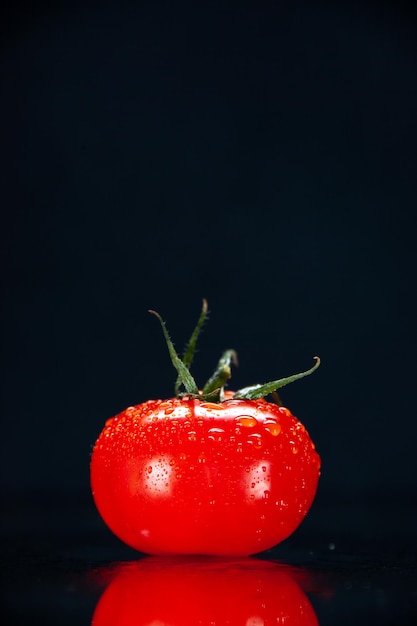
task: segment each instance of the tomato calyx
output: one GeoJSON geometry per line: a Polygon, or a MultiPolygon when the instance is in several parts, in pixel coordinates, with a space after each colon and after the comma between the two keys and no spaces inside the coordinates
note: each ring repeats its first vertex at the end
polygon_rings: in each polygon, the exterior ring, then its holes
{"type": "MultiPolygon", "coordinates": [[[[159,320],[161,325],[172,363],[177,372],[177,379],[175,385],[175,395],[179,398],[188,397],[218,403],[224,402],[224,388],[231,376],[231,365],[238,365],[237,352],[232,349],[228,349],[222,354],[212,375],[200,391],[199,388],[190,371],[198,338],[206,318],[208,310],[207,300],[203,299],[201,312],[196,325],[186,346],[182,359],[178,355],[169,334],[165,323],[159,313],[153,310],[148,311],[159,320]]],[[[321,365],[319,356],[314,356],[315,364],[308,370],[263,384],[257,384],[240,389],[234,393],[233,399],[252,400],[263,398],[268,395],[278,397],[276,393],[278,389],[313,373],[321,365]]]]}

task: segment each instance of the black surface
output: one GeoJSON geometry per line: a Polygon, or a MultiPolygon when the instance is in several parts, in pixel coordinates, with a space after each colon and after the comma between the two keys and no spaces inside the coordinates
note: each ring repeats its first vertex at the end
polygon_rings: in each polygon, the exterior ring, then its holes
{"type": "MultiPolygon", "coordinates": [[[[256,557],[290,566],[289,572],[307,595],[315,610],[320,626],[335,624],[414,624],[417,617],[417,548],[414,531],[417,512],[415,507],[402,502],[358,504],[340,501],[324,502],[319,496],[308,517],[293,536],[276,548],[256,557]]],[[[144,557],[120,543],[104,526],[87,495],[82,502],[79,498],[63,501],[39,497],[28,511],[22,503],[8,503],[9,517],[3,524],[2,575],[2,624],[89,624],[100,596],[119,567],[144,557]]]]}

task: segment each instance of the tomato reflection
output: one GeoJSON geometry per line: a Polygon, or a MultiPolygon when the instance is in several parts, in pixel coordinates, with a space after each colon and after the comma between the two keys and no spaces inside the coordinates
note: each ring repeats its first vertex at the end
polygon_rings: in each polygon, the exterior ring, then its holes
{"type": "Polygon", "coordinates": [[[200,558],[169,558],[147,557],[135,562],[119,565],[109,585],[103,594],[95,610],[92,626],[183,626],[194,625],[220,626],[224,625],[255,626],[283,625],[288,626],[318,626],[318,620],[307,597],[297,582],[297,571],[287,566],[272,562],[252,559],[236,560],[224,560],[200,558]]]}

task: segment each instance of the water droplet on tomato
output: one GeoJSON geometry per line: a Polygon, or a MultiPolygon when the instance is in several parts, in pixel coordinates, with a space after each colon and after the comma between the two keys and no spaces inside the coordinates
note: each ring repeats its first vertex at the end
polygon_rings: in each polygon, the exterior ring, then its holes
{"type": "Polygon", "coordinates": [[[276,436],[280,434],[281,430],[281,426],[274,420],[265,420],[264,425],[265,430],[267,430],[272,436],[276,436]]]}
{"type": "Polygon", "coordinates": [[[196,432],[194,431],[189,431],[188,434],[188,439],[191,441],[195,441],[196,439],[196,432]]]}
{"type": "Polygon", "coordinates": [[[166,414],[164,415],[169,415],[173,413],[175,409],[174,407],[168,407],[170,408],[166,408],[164,412],[166,414]]]}
{"type": "Polygon", "coordinates": [[[257,433],[255,433],[248,436],[248,443],[252,445],[256,448],[258,449],[262,447],[263,443],[261,435],[257,433]]]}
{"type": "Polygon", "coordinates": [[[219,404],[208,402],[202,402],[200,405],[200,407],[212,410],[220,411],[225,409],[225,407],[219,404]]]}
{"type": "Polygon", "coordinates": [[[200,463],[204,463],[206,462],[206,458],[202,453],[198,458],[198,462],[200,463]]]}
{"type": "Polygon", "coordinates": [[[266,472],[267,468],[266,466],[262,466],[262,471],[265,472],[266,472]]]}
{"type": "Polygon", "coordinates": [[[247,415],[242,415],[235,418],[235,422],[240,426],[247,428],[252,428],[256,426],[257,425],[257,421],[253,416],[247,415]]]}
{"type": "Polygon", "coordinates": [[[153,466],[148,466],[147,471],[148,473],[152,473],[153,468],[151,467],[153,466]]]}
{"type": "Polygon", "coordinates": [[[263,494],[265,499],[269,499],[270,493],[270,491],[268,490],[264,490],[264,494],[263,494]]]}
{"type": "Polygon", "coordinates": [[[294,446],[292,449],[292,452],[294,455],[298,453],[298,448],[294,446]]]}
{"type": "Polygon", "coordinates": [[[210,428],[208,432],[208,439],[215,441],[221,442],[223,438],[224,433],[224,429],[218,428],[210,428]]]}

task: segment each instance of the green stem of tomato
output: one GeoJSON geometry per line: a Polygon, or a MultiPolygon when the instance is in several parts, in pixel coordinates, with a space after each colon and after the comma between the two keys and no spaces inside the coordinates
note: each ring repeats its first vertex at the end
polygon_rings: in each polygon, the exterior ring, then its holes
{"type": "Polygon", "coordinates": [[[213,374],[204,386],[202,394],[204,396],[210,395],[213,402],[221,402],[223,399],[223,389],[226,383],[231,377],[231,362],[235,365],[238,364],[236,352],[231,349],[226,351],[225,351],[219,360],[215,370],[213,374]],[[218,393],[215,394],[216,389],[218,393]]]}
{"type": "MultiPolygon", "coordinates": [[[[155,310],[149,310],[150,313],[156,316],[161,325],[172,362],[177,372],[177,378],[175,386],[176,397],[188,396],[201,399],[206,399],[218,403],[224,400],[224,386],[231,376],[231,363],[238,365],[236,351],[230,349],[224,352],[219,361],[214,372],[200,393],[197,385],[189,370],[193,359],[198,338],[207,315],[207,302],[204,298],[202,308],[199,318],[188,343],[182,361],[178,355],[171,340],[165,324],[160,315],[155,310]],[[185,388],[185,393],[180,393],[181,386],[185,388]]],[[[315,356],[315,365],[308,370],[291,376],[266,383],[251,386],[238,390],[232,398],[246,400],[255,400],[271,394],[275,395],[276,400],[280,405],[281,403],[275,391],[280,388],[313,373],[320,366],[320,358],[315,356]]]]}
{"type": "Polygon", "coordinates": [[[234,394],[234,398],[238,399],[253,400],[262,398],[282,387],[293,382],[311,374],[320,366],[320,358],[316,356],[314,358],[316,361],[315,365],[307,371],[264,384],[260,384],[244,388],[238,391],[234,394]]]}
{"type": "Polygon", "coordinates": [[[150,313],[156,316],[160,323],[163,331],[172,363],[177,371],[180,384],[184,385],[185,389],[188,394],[198,396],[198,388],[194,379],[190,373],[186,365],[181,360],[176,352],[173,344],[171,340],[165,324],[160,315],[155,311],[149,310],[150,313]]]}
{"type": "MultiPolygon", "coordinates": [[[[199,335],[203,325],[206,318],[208,309],[207,300],[203,299],[202,304],[202,309],[199,318],[187,345],[183,355],[182,362],[186,367],[189,371],[193,360],[196,346],[199,335]]],[[[182,382],[180,375],[179,374],[175,386],[175,395],[178,396],[182,382]]]]}

